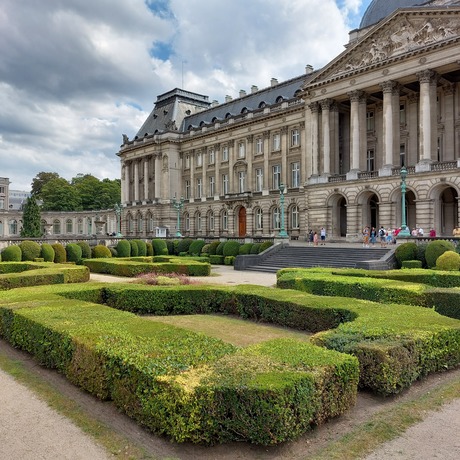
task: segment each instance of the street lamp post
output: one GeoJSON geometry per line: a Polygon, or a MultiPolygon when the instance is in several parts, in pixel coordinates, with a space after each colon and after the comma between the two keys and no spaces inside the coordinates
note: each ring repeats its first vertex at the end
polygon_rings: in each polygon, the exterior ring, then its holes
{"type": "Polygon", "coordinates": [[[116,203],[114,207],[114,209],[116,217],[116,237],[122,237],[121,230],[121,217],[122,209],[120,204],[118,203],[116,203]]]}
{"type": "Polygon", "coordinates": [[[280,228],[279,237],[281,238],[285,238],[289,237],[285,229],[284,220],[285,222],[284,215],[284,201],[285,185],[281,182],[279,186],[280,196],[280,228]]]}
{"type": "Polygon", "coordinates": [[[406,219],[406,184],[407,170],[403,164],[400,172],[401,180],[401,231],[397,234],[398,237],[406,238],[411,236],[410,232],[407,226],[406,219]]]}
{"type": "Polygon", "coordinates": [[[181,196],[180,200],[176,200],[176,198],[171,199],[172,206],[176,209],[177,213],[177,226],[176,237],[182,237],[182,235],[180,231],[180,214],[182,209],[184,205],[184,198],[181,196]]]}

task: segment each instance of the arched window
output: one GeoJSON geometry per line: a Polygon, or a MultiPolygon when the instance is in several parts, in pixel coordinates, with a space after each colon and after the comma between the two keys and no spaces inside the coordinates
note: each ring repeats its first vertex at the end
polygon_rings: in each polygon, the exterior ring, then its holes
{"type": "Polygon", "coordinates": [[[266,103],[263,101],[259,103],[258,107],[260,108],[264,108],[266,107],[266,103]]]}
{"type": "Polygon", "coordinates": [[[152,214],[150,212],[147,217],[148,232],[150,233],[154,232],[155,228],[154,227],[154,219],[152,214]]]}
{"type": "MultiPolygon", "coordinates": [[[[46,220],[42,219],[40,222],[40,231],[42,235],[45,235],[46,231],[46,227],[47,223],[46,220]]],[[[1,236],[1,232],[0,234],[1,236]]]]}
{"type": "Polygon", "coordinates": [[[298,206],[292,206],[290,209],[290,227],[293,229],[298,229],[299,227],[299,210],[298,206]]]}
{"type": "Polygon", "coordinates": [[[73,233],[73,223],[71,219],[67,219],[66,222],[66,234],[73,233]]]}
{"type": "Polygon", "coordinates": [[[279,229],[280,227],[280,209],[277,207],[275,207],[272,212],[272,228],[275,229],[279,229]]]}
{"type": "Polygon", "coordinates": [[[137,228],[137,232],[140,233],[143,231],[143,218],[141,213],[137,214],[137,220],[136,224],[137,228]]]}
{"type": "Polygon", "coordinates": [[[208,216],[209,220],[209,229],[210,231],[214,231],[215,229],[215,224],[214,213],[211,211],[208,216]]]}
{"type": "Polygon", "coordinates": [[[202,230],[202,222],[201,213],[197,211],[195,224],[196,230],[196,231],[201,232],[202,230]]]}
{"type": "Polygon", "coordinates": [[[60,234],[61,232],[61,224],[60,220],[56,219],[53,222],[53,234],[60,234]]]}
{"type": "Polygon", "coordinates": [[[130,213],[127,218],[127,220],[128,232],[132,233],[134,229],[134,223],[133,218],[130,213]]]}
{"type": "Polygon", "coordinates": [[[284,97],[282,96],[278,96],[276,99],[276,103],[280,103],[284,101],[284,97]]]}
{"type": "Polygon", "coordinates": [[[221,227],[223,231],[227,231],[228,229],[228,213],[225,209],[221,214],[221,227]]]}
{"type": "Polygon", "coordinates": [[[79,234],[83,234],[83,221],[80,217],[77,221],[77,233],[79,234]]]}
{"type": "Polygon", "coordinates": [[[184,216],[184,223],[185,231],[190,231],[190,217],[188,213],[185,213],[184,216]]]}
{"type": "Polygon", "coordinates": [[[256,230],[262,230],[263,228],[263,212],[261,208],[259,208],[256,210],[255,217],[255,226],[256,230]]]}
{"type": "Polygon", "coordinates": [[[10,220],[9,223],[10,230],[9,231],[11,235],[16,235],[18,232],[18,225],[17,220],[13,219],[14,220],[10,220]]]}

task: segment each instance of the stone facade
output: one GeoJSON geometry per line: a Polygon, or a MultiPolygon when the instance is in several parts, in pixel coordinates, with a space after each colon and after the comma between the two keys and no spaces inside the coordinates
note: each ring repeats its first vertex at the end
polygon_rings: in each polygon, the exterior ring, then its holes
{"type": "Polygon", "coordinates": [[[270,86],[260,90],[254,86],[248,95],[242,90],[238,99],[227,98],[224,104],[208,103],[207,97],[177,89],[160,96],[151,115],[132,141],[125,136],[119,154],[122,171],[123,234],[129,236],[152,236],[156,228],[165,228],[172,236],[177,230],[177,213],[171,200],[184,196],[184,206],[180,210],[181,233],[185,236],[202,237],[219,236],[238,237],[277,236],[282,226],[281,215],[285,211],[284,225],[290,237],[304,237],[310,227],[317,231],[324,226],[331,238],[358,238],[364,225],[398,227],[402,222],[401,166],[407,167],[406,220],[409,227],[435,228],[438,235],[449,235],[459,222],[460,170],[460,45],[460,8],[455,1],[435,1],[428,5],[399,9],[376,24],[352,32],[346,50],[318,72],[307,67],[306,74],[281,83],[272,78],[270,86]],[[284,206],[280,206],[280,184],[285,185],[284,206]]]}

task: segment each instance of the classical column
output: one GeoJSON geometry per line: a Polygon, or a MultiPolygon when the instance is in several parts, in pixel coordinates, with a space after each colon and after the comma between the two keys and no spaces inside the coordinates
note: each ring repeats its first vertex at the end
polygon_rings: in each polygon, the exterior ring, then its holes
{"type": "Polygon", "coordinates": [[[407,146],[406,144],[406,165],[411,166],[415,165],[418,161],[417,155],[418,149],[418,103],[419,99],[418,94],[413,93],[408,96],[407,123],[409,135],[409,141],[407,146]]]}
{"type": "Polygon", "coordinates": [[[139,201],[139,160],[135,160],[134,163],[134,180],[133,184],[134,188],[134,200],[135,202],[139,201]]]}
{"type": "Polygon", "coordinates": [[[311,113],[311,143],[310,150],[312,169],[312,176],[318,176],[318,167],[319,145],[319,134],[318,130],[319,126],[319,104],[316,102],[309,104],[309,106],[311,113]]]}
{"type": "Polygon", "coordinates": [[[323,139],[322,158],[322,174],[329,175],[330,171],[331,144],[330,110],[333,101],[330,99],[326,99],[321,101],[320,101],[322,112],[322,135],[323,139]]]}
{"type": "Polygon", "coordinates": [[[263,131],[263,135],[264,169],[263,176],[263,195],[268,195],[270,188],[270,182],[269,159],[269,149],[270,131],[263,131]]]}
{"type": "Polygon", "coordinates": [[[432,82],[437,79],[435,72],[431,70],[424,70],[416,74],[420,83],[420,88],[419,127],[420,137],[419,142],[420,162],[425,163],[430,163],[432,160],[432,129],[433,131],[431,111],[436,111],[435,101],[432,101],[431,88],[432,82]]]}
{"type": "Polygon", "coordinates": [[[158,153],[155,157],[154,163],[155,173],[155,191],[154,198],[159,199],[161,198],[161,153],[158,153]]]}
{"type": "Polygon", "coordinates": [[[356,172],[359,171],[360,149],[360,127],[359,104],[360,100],[364,94],[363,91],[356,90],[352,92],[348,93],[350,100],[350,167],[350,171],[356,172]]]}
{"type": "Polygon", "coordinates": [[[146,202],[149,198],[149,157],[145,157],[143,161],[144,161],[144,197],[143,197],[146,202]]]}
{"type": "Polygon", "coordinates": [[[128,162],[122,162],[121,173],[121,198],[122,204],[126,203],[129,199],[129,167],[127,163],[128,162]]]}
{"type": "Polygon", "coordinates": [[[288,128],[287,126],[283,126],[280,131],[281,135],[280,143],[281,149],[281,182],[287,186],[288,186],[288,168],[287,159],[289,148],[289,143],[288,128]]]}
{"type": "Polygon", "coordinates": [[[300,185],[303,186],[308,175],[308,167],[306,147],[307,143],[306,141],[307,137],[306,132],[306,128],[305,130],[306,125],[305,121],[301,121],[299,125],[300,133],[301,145],[300,170],[300,185]]]}
{"type": "Polygon", "coordinates": [[[251,191],[252,191],[253,187],[253,175],[252,166],[253,152],[254,136],[252,135],[248,135],[247,138],[247,145],[246,158],[247,162],[246,185],[246,190],[251,191]]]}
{"type": "Polygon", "coordinates": [[[334,102],[331,107],[330,111],[331,125],[331,147],[330,174],[340,174],[340,167],[339,144],[339,112],[337,103],[334,102]]]}
{"type": "Polygon", "coordinates": [[[389,170],[391,175],[391,169],[394,163],[395,147],[395,142],[399,143],[399,121],[396,115],[399,111],[399,104],[395,104],[396,96],[399,103],[399,87],[398,82],[391,81],[387,81],[380,84],[383,92],[383,146],[384,164],[383,168],[389,170]]]}
{"type": "Polygon", "coordinates": [[[443,86],[444,108],[444,114],[443,118],[445,122],[444,123],[445,130],[444,139],[444,161],[452,161],[456,159],[455,148],[455,122],[454,109],[455,105],[454,100],[455,89],[455,85],[451,84],[443,86]]]}

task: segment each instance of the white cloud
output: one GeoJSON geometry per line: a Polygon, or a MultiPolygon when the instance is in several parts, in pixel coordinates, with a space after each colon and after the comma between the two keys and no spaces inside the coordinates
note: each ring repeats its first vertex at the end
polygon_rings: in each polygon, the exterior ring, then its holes
{"type": "Polygon", "coordinates": [[[209,95],[210,99],[224,100],[226,93],[236,97],[240,89],[248,90],[253,83],[261,88],[269,86],[271,76],[281,81],[302,74],[307,63],[318,69],[341,51],[348,38],[348,15],[356,13],[361,0],[346,0],[338,4],[332,0],[234,0],[225,2],[212,0],[149,0],[150,10],[144,0],[74,0],[43,2],[32,0],[2,0],[0,11],[0,176],[9,177],[14,189],[29,189],[32,179],[41,171],[55,171],[67,179],[89,172],[99,177],[119,178],[119,160],[117,154],[123,132],[133,137],[151,110],[157,95],[184,84],[185,89],[209,95]],[[158,49],[164,53],[152,53],[152,49],[158,49]]]}

